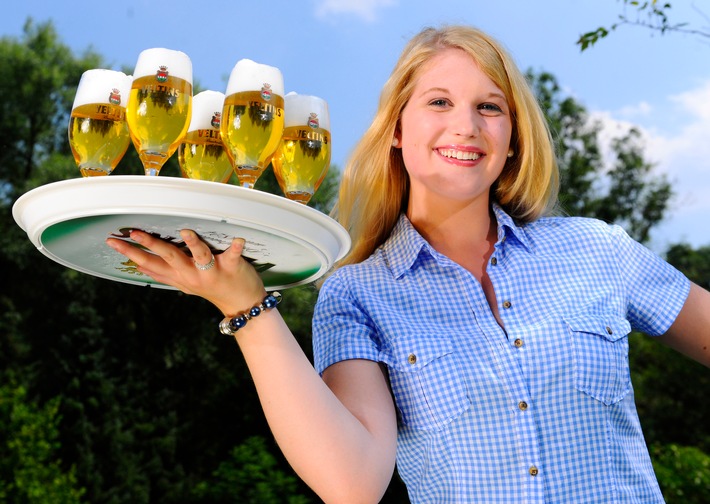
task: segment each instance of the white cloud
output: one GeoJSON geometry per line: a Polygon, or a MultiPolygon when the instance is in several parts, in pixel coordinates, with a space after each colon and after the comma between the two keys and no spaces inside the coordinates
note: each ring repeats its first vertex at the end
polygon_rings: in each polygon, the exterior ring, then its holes
{"type": "MultiPolygon", "coordinates": [[[[651,127],[648,132],[649,138],[648,142],[649,154],[658,159],[665,172],[678,182],[678,188],[693,195],[694,205],[701,205],[710,211],[710,80],[702,86],[669,98],[670,102],[677,104],[680,108],[675,112],[685,119],[680,127],[670,132],[660,128],[651,127]]],[[[710,233],[706,239],[710,243],[710,233]]]]}
{"type": "Polygon", "coordinates": [[[605,125],[599,140],[607,147],[609,141],[624,134],[631,126],[635,126],[643,135],[646,159],[655,164],[655,172],[666,174],[675,194],[666,220],[657,228],[652,245],[660,253],[670,244],[685,241],[694,246],[710,245],[710,227],[707,222],[710,215],[710,80],[702,85],[681,94],[668,97],[667,103],[653,105],[645,103],[630,106],[614,112],[593,112],[592,117],[605,125]]]}
{"type": "Polygon", "coordinates": [[[675,96],[670,97],[670,100],[678,104],[690,114],[696,116],[702,120],[710,121],[710,81],[707,81],[704,85],[700,87],[675,96]]]}
{"type": "Polygon", "coordinates": [[[384,8],[397,5],[398,0],[318,0],[315,11],[317,18],[326,19],[334,15],[351,15],[358,17],[367,22],[373,22],[377,20],[378,11],[384,8]]]}
{"type": "Polygon", "coordinates": [[[632,119],[639,117],[644,117],[649,115],[653,111],[653,107],[649,103],[645,102],[641,102],[641,103],[624,107],[618,112],[620,116],[625,118],[632,119]]]}

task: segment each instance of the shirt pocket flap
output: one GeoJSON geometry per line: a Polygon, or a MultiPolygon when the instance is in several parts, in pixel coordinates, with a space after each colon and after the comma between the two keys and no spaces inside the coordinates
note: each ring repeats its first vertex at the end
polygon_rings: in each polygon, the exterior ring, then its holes
{"type": "Polygon", "coordinates": [[[577,315],[566,320],[570,330],[571,342],[573,347],[574,369],[574,385],[579,390],[607,405],[615,404],[621,401],[631,389],[628,359],[628,335],[631,331],[630,323],[625,319],[615,314],[603,313],[577,315]]]}
{"type": "Polygon", "coordinates": [[[590,315],[586,314],[567,319],[567,323],[572,331],[577,332],[593,334],[601,336],[610,341],[616,341],[628,335],[631,331],[631,327],[629,321],[621,317],[614,315],[590,315]]]}
{"type": "Polygon", "coordinates": [[[418,333],[414,334],[402,334],[396,339],[382,360],[387,363],[392,391],[402,424],[412,428],[431,431],[443,429],[467,410],[470,404],[466,383],[460,371],[453,340],[445,334],[433,334],[418,333]]]}
{"type": "Polygon", "coordinates": [[[393,350],[393,361],[391,365],[401,372],[418,371],[440,358],[453,353],[453,345],[450,339],[446,338],[433,338],[408,337],[404,338],[398,338],[395,342],[393,350]]]}

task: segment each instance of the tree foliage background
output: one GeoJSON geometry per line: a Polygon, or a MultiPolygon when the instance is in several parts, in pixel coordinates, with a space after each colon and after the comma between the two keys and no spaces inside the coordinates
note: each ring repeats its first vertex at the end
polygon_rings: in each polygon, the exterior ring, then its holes
{"type": "MultiPolygon", "coordinates": [[[[76,56],[63,43],[50,22],[38,25],[28,20],[23,38],[0,38],[0,62],[5,74],[0,83],[0,258],[4,279],[0,284],[0,503],[296,503],[319,502],[286,465],[267,428],[250,377],[234,341],[216,333],[219,312],[202,300],[171,291],[138,287],[99,279],[60,266],[39,253],[11,217],[12,203],[23,193],[39,185],[79,176],[66,140],[68,113],[82,71],[102,65],[102,56],[89,51],[76,56]]],[[[562,174],[561,208],[568,214],[591,216],[622,224],[637,240],[646,241],[650,229],[662,219],[672,192],[670,186],[644,158],[641,137],[634,129],[611,144],[613,163],[607,164],[598,139],[599,126],[591,122],[583,105],[562,93],[553,75],[530,72],[529,76],[555,135],[562,174]]],[[[710,386],[710,372],[668,350],[643,335],[632,336],[633,377],[639,410],[659,478],[668,502],[703,502],[710,490],[710,404],[698,399],[710,386]]],[[[305,352],[310,355],[310,322],[316,295],[315,286],[285,290],[281,311],[305,352]]],[[[666,258],[703,287],[710,288],[710,247],[695,249],[680,243],[669,248],[666,258]]],[[[337,188],[337,168],[333,168],[311,204],[326,213],[332,206],[337,188]]],[[[131,148],[114,175],[142,173],[135,151],[131,148]]],[[[396,476],[383,502],[407,502],[406,493],[396,476]]],[[[279,192],[269,171],[259,181],[257,189],[279,192]]],[[[171,159],[160,176],[180,176],[175,159],[171,159]]]]}

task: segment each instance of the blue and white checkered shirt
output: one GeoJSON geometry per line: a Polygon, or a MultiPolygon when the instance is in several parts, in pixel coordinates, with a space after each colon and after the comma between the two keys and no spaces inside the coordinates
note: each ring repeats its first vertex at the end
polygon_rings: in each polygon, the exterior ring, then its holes
{"type": "Polygon", "coordinates": [[[590,219],[551,217],[518,227],[503,210],[494,205],[499,237],[486,270],[494,286],[503,330],[494,317],[480,285],[470,273],[432,248],[402,215],[387,242],[363,263],[338,269],[325,283],[320,293],[314,320],[315,368],[320,372],[335,362],[350,359],[366,359],[386,364],[399,417],[397,466],[413,503],[647,503],[663,502],[646,447],[634,403],[628,365],[628,335],[632,328],[653,335],[665,333],[679,312],[690,290],[687,278],[629,237],[621,228],[590,219]]]}

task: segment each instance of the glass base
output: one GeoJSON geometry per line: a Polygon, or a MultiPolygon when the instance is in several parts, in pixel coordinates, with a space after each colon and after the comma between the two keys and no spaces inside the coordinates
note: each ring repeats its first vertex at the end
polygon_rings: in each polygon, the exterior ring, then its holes
{"type": "Polygon", "coordinates": [[[154,151],[143,151],[138,154],[144,167],[145,175],[148,176],[157,176],[159,173],[163,165],[167,160],[169,156],[165,153],[154,151]]]}
{"type": "Polygon", "coordinates": [[[101,168],[85,167],[80,167],[80,171],[83,177],[105,176],[110,174],[112,170],[105,170],[101,168]]]}
{"type": "Polygon", "coordinates": [[[253,188],[256,182],[263,172],[264,168],[257,166],[237,166],[235,170],[237,177],[239,181],[239,186],[247,188],[253,188]]]}
{"type": "Polygon", "coordinates": [[[305,191],[286,191],[284,194],[287,199],[298,202],[303,204],[307,204],[311,199],[313,194],[305,191]]]}

